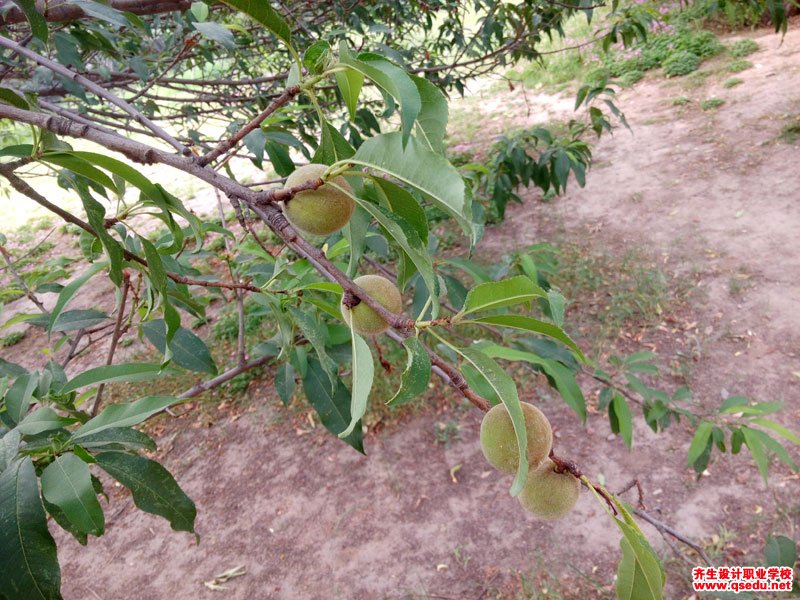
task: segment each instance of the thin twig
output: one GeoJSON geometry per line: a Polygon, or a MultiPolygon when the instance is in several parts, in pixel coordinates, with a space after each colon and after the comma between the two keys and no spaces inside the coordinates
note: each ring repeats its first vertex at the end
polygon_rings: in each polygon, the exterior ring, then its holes
{"type": "Polygon", "coordinates": [[[263,111],[249,122],[230,138],[222,142],[213,150],[200,157],[197,162],[202,166],[205,166],[235,146],[248,134],[260,126],[263,121],[295,96],[300,93],[301,88],[296,85],[288,88],[279,96],[263,111]]]}
{"type": "MultiPolygon", "coordinates": [[[[123,282],[120,302],[108,353],[105,365],[112,365],[118,342],[123,332],[123,326],[125,310],[130,283],[130,276],[127,271],[123,271],[123,282]]],[[[103,394],[106,383],[101,383],[98,388],[92,408],[90,413],[92,417],[96,416],[102,401],[103,394]]]]}
{"type": "Polygon", "coordinates": [[[0,36],[0,45],[21,55],[54,72],[71,80],[104,99],[117,106],[128,114],[136,121],[152,131],[155,135],[169,144],[183,155],[191,155],[191,150],[182,144],[160,127],[128,103],[108,91],[88,78],[26,48],[11,39],[0,36]]]}

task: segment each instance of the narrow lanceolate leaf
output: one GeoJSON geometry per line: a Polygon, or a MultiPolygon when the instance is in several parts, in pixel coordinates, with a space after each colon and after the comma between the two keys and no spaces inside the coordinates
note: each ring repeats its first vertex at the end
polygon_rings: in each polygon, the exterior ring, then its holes
{"type": "Polygon", "coordinates": [[[346,44],[343,40],[339,45],[340,62],[345,65],[369,78],[372,82],[400,103],[400,111],[402,132],[401,137],[401,147],[408,143],[413,125],[422,108],[422,104],[418,88],[404,69],[379,55],[365,52],[359,54],[357,58],[352,55],[348,49],[346,44]]]}
{"type": "Polygon", "coordinates": [[[435,85],[424,78],[415,76],[410,76],[416,86],[421,100],[421,108],[417,118],[419,137],[435,152],[443,154],[443,142],[446,132],[448,117],[448,103],[442,91],[435,85]]]}
{"type": "Polygon", "coordinates": [[[709,442],[713,427],[712,423],[703,420],[698,427],[690,445],[688,453],[688,466],[692,466],[698,460],[705,450],[709,442]]]}
{"type": "MultiPolygon", "coordinates": [[[[351,420],[350,409],[351,395],[339,378],[335,391],[331,392],[327,375],[317,359],[313,356],[308,359],[306,375],[303,379],[303,385],[306,396],[316,411],[324,427],[333,434],[338,436],[347,427],[351,420]]],[[[363,441],[363,435],[360,422],[349,436],[341,439],[359,452],[364,454],[363,441]]]]}
{"type": "Polygon", "coordinates": [[[60,314],[56,321],[52,324],[51,331],[56,332],[76,331],[82,329],[86,329],[99,324],[109,319],[108,314],[96,309],[86,309],[84,310],[76,310],[66,311],[60,314]]]}
{"type": "Polygon", "coordinates": [[[347,69],[344,71],[334,73],[338,88],[345,102],[351,121],[355,120],[356,111],[358,103],[358,98],[364,82],[364,74],[353,69],[347,69]]]}
{"type": "Polygon", "coordinates": [[[268,1],[264,0],[222,0],[227,4],[246,14],[267,28],[280,39],[290,45],[291,40],[291,32],[288,25],[278,12],[273,9],[268,1]]]}
{"type": "Polygon", "coordinates": [[[360,421],[366,411],[368,398],[372,387],[374,372],[374,364],[371,352],[365,340],[351,328],[352,340],[352,379],[351,402],[351,419],[347,428],[339,434],[339,438],[345,438],[351,434],[360,421]]]}
{"type": "Polygon", "coordinates": [[[410,337],[405,339],[403,343],[408,355],[407,366],[403,374],[400,388],[394,396],[387,404],[394,405],[401,405],[411,401],[426,390],[431,376],[431,362],[427,351],[417,337],[410,337]]]}
{"type": "Polygon", "coordinates": [[[89,386],[105,383],[141,381],[155,379],[161,373],[161,366],[156,364],[140,363],[111,365],[96,367],[83,372],[67,382],[58,393],[65,394],[89,386]]]}
{"type": "Polygon", "coordinates": [[[6,468],[10,465],[17,454],[21,439],[21,434],[17,429],[13,429],[7,432],[0,440],[0,475],[4,472],[6,468]]]}
{"type": "Polygon", "coordinates": [[[117,481],[130,490],[136,506],[143,511],[163,517],[169,521],[172,528],[177,531],[194,532],[196,509],[195,505],[179,486],[172,475],[159,463],[142,457],[122,452],[104,452],[96,455],[97,464],[117,481]]]}
{"type": "Polygon", "coordinates": [[[750,421],[752,424],[756,424],[771,430],[788,440],[800,446],[800,436],[780,424],[768,419],[759,418],[755,418],[750,421]]]}
{"type": "Polygon", "coordinates": [[[25,417],[16,428],[18,432],[27,435],[35,435],[43,432],[61,428],[76,422],[76,419],[68,418],[60,416],[52,409],[48,407],[41,407],[25,417]]]}
{"type": "Polygon", "coordinates": [[[769,459],[766,453],[761,439],[757,436],[755,431],[746,427],[742,427],[741,430],[744,437],[744,443],[748,448],[765,483],[768,481],[768,477],[769,459]]]}
{"type": "MultiPolygon", "coordinates": [[[[187,329],[179,327],[169,345],[172,351],[172,362],[176,365],[194,372],[203,372],[216,375],[218,370],[207,346],[203,340],[187,329]]],[[[164,319],[160,319],[147,322],[141,325],[142,332],[149,342],[164,355],[167,347],[166,334],[167,328],[164,319]]]]}
{"type": "Polygon", "coordinates": [[[120,450],[142,450],[156,451],[156,443],[146,434],[130,427],[112,427],[80,437],[78,441],[80,446],[85,449],[120,450]]]}
{"type": "Polygon", "coordinates": [[[512,496],[516,496],[521,492],[526,480],[529,466],[527,459],[527,438],[524,415],[520,403],[516,385],[509,375],[493,360],[475,348],[456,349],[476,371],[480,373],[506,407],[510,415],[517,439],[520,456],[520,463],[510,491],[512,496]]]}
{"type": "Polygon", "coordinates": [[[92,484],[89,466],[74,454],[65,452],[44,469],[41,479],[43,497],[50,503],[58,507],[71,524],[70,529],[85,534],[102,535],[104,531],[104,516],[92,484]]]}
{"type": "Polygon", "coordinates": [[[302,309],[291,307],[289,310],[300,330],[316,351],[321,364],[325,370],[331,377],[331,389],[333,389],[337,378],[338,370],[338,366],[334,360],[329,357],[325,349],[327,328],[324,324],[312,317],[312,313],[302,309]]]}
{"type": "Polygon", "coordinates": [[[375,136],[365,141],[348,161],[384,172],[417,189],[436,206],[456,219],[466,234],[472,234],[470,207],[465,200],[465,189],[463,180],[457,170],[442,156],[425,147],[422,143],[412,137],[403,148],[401,133],[393,132],[375,136]]]}
{"type": "Polygon", "coordinates": [[[47,43],[48,39],[48,27],[45,18],[39,13],[34,0],[13,0],[22,10],[31,27],[32,34],[43,42],[47,43]]]}
{"type": "Polygon", "coordinates": [[[295,370],[289,362],[284,362],[276,368],[274,384],[280,398],[284,406],[288,406],[293,396],[295,388],[295,370]]]}
{"type": "Polygon", "coordinates": [[[80,197],[90,225],[95,234],[105,249],[109,259],[109,278],[117,287],[121,286],[122,280],[122,266],[124,259],[124,252],[122,247],[116,239],[109,234],[105,227],[105,223],[106,211],[103,205],[96,200],[88,193],[80,193],[80,197]]]}
{"type": "MultiPolygon", "coordinates": [[[[557,340],[569,347],[582,362],[586,361],[585,357],[579,346],[567,335],[562,328],[553,324],[530,317],[522,315],[495,315],[476,319],[473,322],[491,324],[511,328],[525,330],[552,338],[557,340]]],[[[487,301],[491,302],[491,297],[487,297],[487,301]]],[[[469,301],[469,294],[466,299],[469,301]]],[[[473,288],[474,291],[479,288],[473,288]]]]}
{"type": "Polygon", "coordinates": [[[118,189],[111,177],[82,158],[76,156],[69,152],[52,151],[42,154],[41,161],[51,163],[66,168],[87,178],[102,186],[111,190],[116,193],[118,189]]]}
{"type": "Polygon", "coordinates": [[[333,164],[351,157],[356,152],[350,144],[335,127],[326,121],[323,124],[320,144],[314,154],[311,162],[329,165],[333,164]]]}
{"type": "Polygon", "coordinates": [[[129,427],[140,423],[149,417],[180,401],[180,399],[172,397],[151,396],[143,398],[132,403],[115,404],[108,406],[98,415],[76,430],[71,437],[72,441],[80,440],[90,434],[94,434],[107,429],[121,427],[129,427]]]}
{"type": "Polygon", "coordinates": [[[432,318],[437,318],[439,306],[438,293],[438,281],[434,272],[430,254],[414,228],[400,216],[389,211],[380,206],[353,196],[358,205],[371,214],[386,231],[391,238],[401,247],[422,277],[430,294],[432,302],[432,318]]]}
{"type": "Polygon", "coordinates": [[[83,273],[63,288],[60,293],[55,306],[50,314],[48,328],[48,333],[52,332],[54,326],[61,316],[67,305],[84,284],[86,284],[91,277],[107,266],[107,262],[100,262],[91,266],[83,273]]]}
{"type": "Polygon", "coordinates": [[[618,567],[617,576],[616,592],[618,600],[663,600],[663,583],[658,560],[653,554],[648,545],[643,544],[639,535],[628,525],[617,520],[617,524],[624,534],[620,542],[623,557],[618,567]]]}
{"type": "Polygon", "coordinates": [[[617,420],[620,435],[628,448],[631,448],[632,442],[632,418],[630,409],[625,398],[616,393],[613,398],[612,403],[617,420]]]}
{"type": "Polygon", "coordinates": [[[60,600],[60,572],[55,543],[48,529],[45,513],[39,493],[38,482],[33,464],[28,456],[11,464],[0,476],[0,565],[0,593],[9,599],[20,600],[60,600]]]}
{"type": "Polygon", "coordinates": [[[543,289],[526,276],[521,275],[498,281],[483,283],[471,289],[468,294],[463,308],[460,314],[462,316],[472,313],[515,305],[530,301],[535,298],[546,298],[547,294],[543,289]]]}
{"type": "Polygon", "coordinates": [[[39,379],[38,372],[27,373],[17,378],[6,394],[5,400],[6,410],[6,416],[11,420],[13,424],[19,423],[24,417],[31,403],[32,396],[38,385],[39,379]]]}

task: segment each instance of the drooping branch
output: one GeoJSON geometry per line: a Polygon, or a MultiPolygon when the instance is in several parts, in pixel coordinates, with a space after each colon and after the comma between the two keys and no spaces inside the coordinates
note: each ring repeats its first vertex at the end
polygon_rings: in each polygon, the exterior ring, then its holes
{"type": "MultiPolygon", "coordinates": [[[[6,178],[14,189],[50,211],[58,215],[67,222],[77,226],[96,237],[98,235],[89,224],[47,200],[23,180],[13,173],[13,169],[9,169],[7,165],[0,165],[0,175],[6,178]]],[[[211,288],[238,289],[254,292],[261,292],[260,288],[246,283],[215,282],[190,278],[171,272],[166,272],[167,277],[177,283],[211,288]]],[[[130,251],[123,248],[123,255],[126,260],[138,263],[146,267],[148,263],[145,259],[130,251]]]]}

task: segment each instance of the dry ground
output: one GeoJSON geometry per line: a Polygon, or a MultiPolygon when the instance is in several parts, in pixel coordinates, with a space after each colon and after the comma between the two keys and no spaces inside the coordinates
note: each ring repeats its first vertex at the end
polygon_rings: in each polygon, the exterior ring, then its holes
{"type": "MultiPolygon", "coordinates": [[[[112,496],[106,536],[84,547],[59,535],[65,597],[69,600],[310,598],[610,598],[619,537],[597,503],[584,492],[573,516],[554,525],[527,517],[507,492],[510,481],[487,467],[476,442],[481,415],[457,405],[428,411],[366,438],[367,458],[280,408],[267,379],[250,387],[250,401],[215,410],[212,419],[191,414],[164,424],[160,444],[166,462],[198,507],[199,544],[189,535],[172,533],[164,521],[136,511],[121,491],[112,496]],[[215,592],[203,583],[237,565],[247,570],[215,592]],[[436,443],[438,423],[458,426],[448,443],[436,443]]],[[[701,403],[712,407],[727,394],[746,394],[761,400],[781,399],[788,404],[782,419],[797,428],[800,412],[800,145],[776,140],[784,124],[800,110],[800,32],[795,25],[785,39],[763,32],[755,35],[762,49],[750,58],[756,67],[739,74],[744,84],[724,90],[724,74],[711,75],[702,87],[684,91],[682,80],[667,81],[651,76],[620,97],[634,134],[622,130],[598,143],[588,185],[546,205],[533,199],[510,209],[505,223],[488,231],[483,256],[555,238],[577,240],[608,253],[644,246],[675,280],[688,278],[700,288],[693,305],[675,319],[687,327],[664,326],[646,331],[638,342],[655,345],[666,360],[693,344],[697,347],[689,380],[701,403]],[[717,111],[701,111],[698,102],[714,95],[727,100],[717,111]],[[683,94],[693,99],[686,107],[674,107],[669,100],[683,94]]],[[[649,510],[691,536],[703,540],[727,562],[758,562],[765,534],[800,535],[800,481],[783,466],[775,466],[768,490],[747,455],[717,460],[698,483],[684,465],[690,433],[680,425],[657,437],[638,420],[633,453],[611,435],[605,417],[593,414],[584,429],[560,401],[545,394],[541,404],[555,426],[559,447],[594,477],[601,473],[613,490],[637,476],[643,484],[649,510]]],[[[507,109],[485,131],[538,121],[536,101],[561,115],[570,101],[536,98],[529,117],[519,90],[470,107],[473,111],[507,109]]],[[[672,557],[653,529],[645,530],[670,563],[668,598],[686,598],[688,565],[672,557]]]]}

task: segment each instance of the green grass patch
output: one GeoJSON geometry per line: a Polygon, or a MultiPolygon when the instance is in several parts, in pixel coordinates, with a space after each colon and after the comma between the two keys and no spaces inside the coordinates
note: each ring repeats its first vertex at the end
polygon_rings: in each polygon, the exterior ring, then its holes
{"type": "Polygon", "coordinates": [[[701,101],[700,106],[703,111],[707,111],[717,109],[725,103],[725,100],[717,97],[713,97],[708,99],[701,101]]]}
{"type": "Polygon", "coordinates": [[[691,103],[691,99],[686,96],[677,96],[670,101],[673,106],[685,106],[691,103]]]}
{"type": "Polygon", "coordinates": [[[793,144],[800,140],[800,115],[794,117],[793,121],[782,127],[781,131],[778,137],[779,140],[783,142],[793,144]]]}
{"type": "Polygon", "coordinates": [[[692,72],[697,70],[700,64],[700,57],[688,51],[680,51],[669,55],[663,64],[663,72],[668,77],[673,77],[687,75],[692,72]]]}
{"type": "Polygon", "coordinates": [[[726,66],[726,70],[731,73],[736,73],[744,71],[753,67],[753,63],[747,60],[741,59],[736,60],[732,61],[726,66]]]}
{"type": "Polygon", "coordinates": [[[740,78],[729,78],[723,83],[723,87],[727,89],[729,89],[744,83],[744,82],[745,81],[740,78]]]}
{"type": "Polygon", "coordinates": [[[25,337],[25,332],[14,332],[1,338],[0,339],[0,347],[5,348],[13,346],[17,344],[22,341],[25,337]]]}
{"type": "Polygon", "coordinates": [[[742,58],[750,55],[759,50],[759,45],[754,40],[747,38],[736,41],[729,48],[730,55],[735,58],[742,58]]]}

